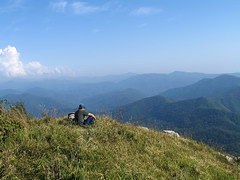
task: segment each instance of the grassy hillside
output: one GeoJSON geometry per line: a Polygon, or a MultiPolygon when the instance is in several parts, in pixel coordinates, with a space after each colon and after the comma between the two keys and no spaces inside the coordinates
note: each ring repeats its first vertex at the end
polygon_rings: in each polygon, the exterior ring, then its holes
{"type": "Polygon", "coordinates": [[[0,117],[0,178],[3,179],[145,179],[232,179],[238,179],[240,170],[239,166],[236,162],[229,163],[225,157],[209,147],[200,143],[187,139],[174,137],[169,135],[131,125],[121,124],[107,117],[98,118],[97,122],[94,126],[88,127],[82,127],[71,124],[64,119],[54,119],[50,118],[38,119],[32,119],[27,116],[23,108],[18,106],[14,106],[9,109],[9,112],[1,112],[0,117]]]}

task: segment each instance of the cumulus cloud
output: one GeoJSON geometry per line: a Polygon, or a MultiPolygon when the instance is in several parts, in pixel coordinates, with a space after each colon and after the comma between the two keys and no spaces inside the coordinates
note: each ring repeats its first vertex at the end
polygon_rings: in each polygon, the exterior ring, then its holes
{"type": "Polygon", "coordinates": [[[4,75],[13,77],[16,76],[21,76],[26,75],[26,72],[23,65],[22,61],[19,60],[20,55],[17,51],[15,47],[14,47],[9,46],[4,49],[0,49],[0,73],[1,71],[4,75]]]}
{"type": "Polygon", "coordinates": [[[51,2],[50,5],[52,9],[56,12],[60,12],[63,13],[67,11],[69,12],[73,12],[74,14],[79,15],[87,14],[102,11],[104,11],[108,9],[108,6],[106,5],[98,6],[94,6],[89,4],[85,2],[77,1],[70,3],[69,3],[66,1],[59,1],[55,2],[51,2]]]}
{"type": "Polygon", "coordinates": [[[129,14],[137,16],[145,15],[144,16],[157,14],[163,11],[162,10],[162,9],[150,7],[141,7],[139,8],[134,10],[129,14]]]}
{"type": "Polygon", "coordinates": [[[32,61],[34,62],[31,62],[25,65],[24,68],[25,66],[25,71],[26,71],[28,75],[41,75],[46,74],[50,72],[51,71],[40,63],[36,61],[32,61]]]}
{"type": "Polygon", "coordinates": [[[20,59],[20,54],[15,47],[9,46],[3,49],[0,49],[0,73],[8,77],[12,77],[29,76],[34,76],[53,75],[73,75],[73,73],[69,74],[70,70],[69,70],[62,68],[57,67],[51,68],[47,67],[43,65],[39,62],[37,61],[33,61],[26,64],[23,63],[20,59]]]}

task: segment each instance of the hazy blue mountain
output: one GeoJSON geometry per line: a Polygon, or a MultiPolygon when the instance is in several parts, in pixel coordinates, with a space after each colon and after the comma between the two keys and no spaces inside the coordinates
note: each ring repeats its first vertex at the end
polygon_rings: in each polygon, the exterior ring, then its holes
{"type": "Polygon", "coordinates": [[[181,87],[189,85],[198,81],[205,78],[215,77],[218,75],[212,74],[195,73],[181,72],[177,71],[169,74],[143,74],[134,76],[120,82],[119,85],[120,87],[129,88],[133,88],[149,96],[157,95],[161,92],[165,91],[172,88],[181,87]]]}
{"type": "Polygon", "coordinates": [[[240,86],[240,78],[235,76],[227,75],[222,75],[212,79],[204,79],[194,84],[185,87],[172,89],[166,91],[160,94],[162,95],[169,98],[180,99],[187,99],[201,97],[218,97],[223,95],[226,94],[231,91],[239,88],[240,86]]]}
{"type": "Polygon", "coordinates": [[[125,74],[113,75],[109,75],[97,77],[89,77],[75,78],[71,80],[74,80],[80,83],[91,83],[108,82],[118,82],[136,75],[138,74],[132,73],[127,73],[125,74]]]}
{"type": "Polygon", "coordinates": [[[214,74],[193,73],[179,72],[175,72],[168,74],[142,74],[138,75],[134,74],[130,74],[101,77],[97,80],[92,79],[95,83],[91,82],[88,78],[75,78],[41,79],[25,80],[27,79],[14,79],[10,81],[0,83],[0,97],[10,94],[19,94],[24,93],[55,100],[67,107],[77,107],[79,103],[84,102],[91,109],[102,109],[107,110],[112,107],[114,108],[140,99],[149,96],[155,95],[164,90],[174,87],[179,87],[196,82],[200,79],[218,76],[214,74]],[[128,90],[132,88],[132,92],[128,90]],[[15,90],[8,90],[13,88],[15,90]],[[110,81],[103,81],[108,80],[110,81]]]}
{"type": "Polygon", "coordinates": [[[194,139],[207,143],[213,146],[219,147],[228,152],[240,155],[240,115],[231,111],[230,109],[223,105],[220,101],[213,98],[209,98],[203,97],[189,100],[175,101],[159,96],[153,96],[155,97],[146,98],[141,100],[124,106],[113,112],[114,116],[121,121],[136,124],[160,130],[165,129],[173,129],[185,135],[190,136],[194,139]]]}
{"type": "Polygon", "coordinates": [[[158,94],[165,89],[187,85],[206,77],[213,77],[217,75],[198,73],[173,72],[169,74],[141,74],[139,75],[130,73],[121,75],[112,75],[103,77],[89,78],[85,77],[77,78],[35,79],[14,79],[10,81],[0,83],[0,90],[4,91],[3,96],[9,94],[19,94],[18,91],[40,97],[47,97],[58,101],[70,107],[77,107],[79,103],[84,102],[92,109],[107,109],[114,104],[114,107],[120,106],[127,103],[130,103],[141,98],[158,94]],[[5,89],[12,89],[16,89],[16,93],[11,91],[8,93],[5,89]],[[137,92],[128,92],[128,89],[133,89],[137,92]]]}
{"type": "Polygon", "coordinates": [[[28,89],[23,92],[29,94],[30,94],[38,96],[47,97],[55,97],[57,93],[57,89],[56,91],[52,90],[45,89],[40,87],[35,87],[28,89]]]}
{"type": "Polygon", "coordinates": [[[47,97],[58,100],[58,101],[70,106],[76,106],[85,98],[91,97],[96,95],[110,92],[118,90],[114,83],[109,82],[95,83],[80,84],[75,82],[65,82],[65,83],[49,81],[49,82],[44,83],[39,81],[38,86],[34,87],[24,90],[25,93],[43,97],[47,97]]]}
{"type": "Polygon", "coordinates": [[[232,73],[229,75],[231,75],[235,76],[240,77],[240,73],[232,73]]]}
{"type": "Polygon", "coordinates": [[[20,94],[23,92],[15,89],[2,89],[4,90],[0,90],[0,97],[4,96],[8,94],[20,94]]]}
{"type": "Polygon", "coordinates": [[[44,88],[48,87],[52,89],[56,84],[57,86],[56,88],[63,85],[67,87],[72,87],[67,85],[80,84],[92,83],[111,82],[118,82],[120,81],[131,77],[136,75],[138,74],[132,73],[124,73],[126,74],[110,75],[103,76],[89,77],[88,76],[82,77],[61,77],[49,78],[51,77],[37,78],[0,78],[0,85],[1,83],[0,89],[27,89],[35,87],[39,87],[44,88]]]}
{"type": "Polygon", "coordinates": [[[42,97],[29,94],[11,94],[1,97],[1,99],[5,99],[12,103],[19,102],[23,102],[25,105],[28,112],[36,117],[40,117],[42,113],[52,113],[51,115],[57,116],[65,114],[70,111],[72,111],[72,107],[70,107],[66,104],[63,103],[65,102],[60,102],[54,99],[52,99],[48,97],[42,97]]]}
{"type": "Polygon", "coordinates": [[[83,96],[90,96],[109,92],[114,91],[118,91],[130,88],[138,90],[145,94],[150,95],[155,95],[170,88],[181,87],[194,83],[204,78],[213,77],[218,76],[213,74],[194,73],[180,72],[175,72],[168,74],[131,74],[131,73],[120,75],[116,75],[101,77],[97,80],[93,80],[94,78],[81,77],[77,78],[46,79],[15,79],[5,82],[0,82],[0,89],[14,89],[21,90],[25,91],[29,89],[38,87],[47,90],[53,90],[57,92],[61,91],[64,92],[74,91],[75,92],[79,90],[83,96]],[[82,93],[83,89],[86,92],[82,93]]]}
{"type": "Polygon", "coordinates": [[[101,89],[106,89],[105,85],[106,86],[109,86],[106,88],[113,87],[115,83],[111,82],[107,82],[91,83],[82,83],[75,79],[45,79],[35,80],[31,80],[13,79],[15,80],[8,81],[0,84],[0,89],[15,89],[25,91],[32,88],[41,88],[47,90],[53,90],[57,92],[60,91],[69,91],[74,89],[89,88],[101,87],[101,89]]]}
{"type": "Polygon", "coordinates": [[[101,112],[109,110],[141,99],[147,96],[133,89],[128,89],[121,91],[115,91],[98,95],[91,96],[83,99],[81,95],[78,96],[79,91],[71,94],[69,93],[61,93],[41,88],[32,88],[27,90],[24,94],[20,93],[16,94],[9,94],[2,96],[0,96],[2,99],[6,99],[15,102],[20,101],[25,103],[28,111],[35,116],[39,116],[43,112],[49,110],[47,109],[56,108],[60,114],[66,114],[68,109],[68,111],[74,110],[78,107],[79,103],[83,103],[87,106],[88,110],[96,112],[101,112]]]}
{"type": "Polygon", "coordinates": [[[134,89],[125,89],[127,90],[120,91],[116,91],[98,95],[83,99],[82,101],[88,108],[88,109],[99,112],[105,111],[119,107],[126,104],[131,103],[138,100],[142,99],[147,96],[134,89]]]}

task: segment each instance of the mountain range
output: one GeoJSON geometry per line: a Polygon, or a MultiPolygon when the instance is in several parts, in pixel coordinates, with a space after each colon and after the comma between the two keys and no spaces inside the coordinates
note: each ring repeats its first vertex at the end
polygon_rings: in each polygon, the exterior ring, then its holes
{"type": "Polygon", "coordinates": [[[209,78],[203,79],[198,82],[188,86],[168,90],[160,94],[166,97],[177,99],[187,99],[201,97],[216,97],[221,96],[230,92],[240,87],[240,78],[235,76],[227,75],[222,75],[213,79],[209,78]]]}
{"type": "MultiPolygon", "coordinates": [[[[56,102],[52,108],[63,109],[62,105],[66,105],[64,109],[70,109],[75,110],[79,103],[83,103],[87,105],[89,110],[95,112],[109,110],[138,100],[147,97],[156,95],[168,89],[180,87],[192,84],[204,78],[214,77],[218,75],[212,74],[177,72],[174,72],[169,74],[131,74],[131,73],[115,76],[108,76],[100,78],[90,78],[54,79],[46,79],[32,80],[16,79],[9,81],[0,83],[0,98],[7,98],[14,102],[20,99],[26,104],[32,103],[32,106],[38,106],[38,102],[34,100],[31,102],[26,101],[25,94],[36,96],[38,99],[42,98],[41,103],[48,105],[46,97],[56,102]],[[42,102],[46,101],[46,103],[42,102]]],[[[30,108],[27,104],[27,108],[30,113],[34,115],[39,114],[38,109],[34,108],[30,108]]]]}
{"type": "Polygon", "coordinates": [[[67,105],[62,102],[56,100],[48,97],[42,97],[30,94],[25,93],[23,94],[9,94],[2,97],[2,99],[6,99],[7,100],[11,103],[24,102],[24,104],[28,112],[29,112],[36,117],[40,117],[44,114],[47,114],[53,116],[61,116],[66,114],[70,111],[72,111],[72,108],[67,106],[67,105]]]}
{"type": "Polygon", "coordinates": [[[141,100],[121,107],[114,111],[113,115],[121,121],[134,123],[159,130],[164,129],[173,129],[185,135],[197,140],[202,141],[208,144],[222,149],[227,152],[240,155],[240,82],[240,78],[228,75],[223,75],[212,79],[205,79],[186,87],[166,91],[161,95],[167,95],[167,97],[159,96],[155,96],[147,98],[141,100]]]}

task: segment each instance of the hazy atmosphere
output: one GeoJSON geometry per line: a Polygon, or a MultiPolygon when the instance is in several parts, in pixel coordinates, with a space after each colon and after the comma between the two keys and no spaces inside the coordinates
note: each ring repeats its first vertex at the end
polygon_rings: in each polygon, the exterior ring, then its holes
{"type": "Polygon", "coordinates": [[[1,23],[0,34],[0,73],[6,77],[27,77],[48,75],[49,76],[100,76],[109,74],[136,73],[167,73],[175,71],[214,73],[223,73],[238,72],[240,65],[240,25],[239,21],[240,15],[240,2],[236,0],[203,0],[199,1],[185,0],[174,0],[170,1],[156,0],[141,0],[137,1],[117,0],[92,0],[88,1],[70,0],[0,0],[0,19],[1,23]]]}
{"type": "Polygon", "coordinates": [[[179,179],[194,180],[240,180],[240,0],[0,0],[0,179],[83,180],[175,180],[179,179]]]}

